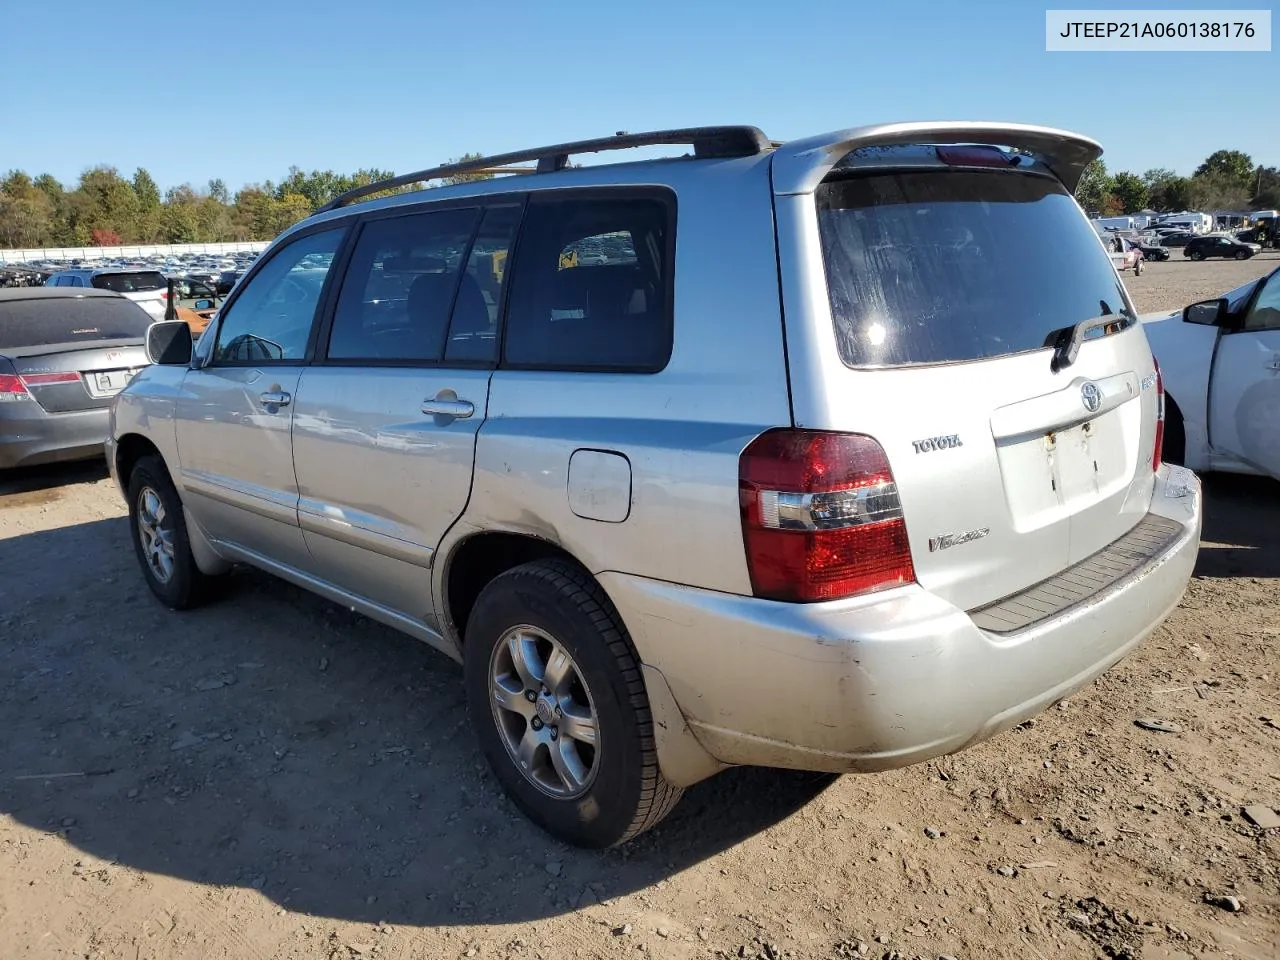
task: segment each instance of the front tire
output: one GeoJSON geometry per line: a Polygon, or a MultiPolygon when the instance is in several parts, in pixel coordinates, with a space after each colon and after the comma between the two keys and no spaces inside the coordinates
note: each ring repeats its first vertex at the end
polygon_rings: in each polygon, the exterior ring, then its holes
{"type": "Polygon", "coordinates": [[[1204,254],[1199,251],[1195,251],[1189,254],[1191,259],[1196,261],[1200,261],[1204,259],[1204,254]]]}
{"type": "Polygon", "coordinates": [[[1244,260],[1249,259],[1250,255],[1249,252],[1242,250],[1236,252],[1235,259],[1240,260],[1244,260]]]}
{"type": "Polygon", "coordinates": [[[534,822],[560,840],[580,847],[603,848],[623,843],[657,824],[674,808],[683,791],[665,781],[658,766],[653,722],[636,652],[608,596],[584,570],[563,561],[539,561],[521,565],[498,576],[483,589],[467,622],[464,653],[465,686],[471,720],[492,770],[510,797],[534,822]]]}
{"type": "Polygon", "coordinates": [[[175,610],[189,609],[202,603],[211,597],[220,578],[204,574],[197,565],[191,550],[181,499],[161,458],[153,455],[140,458],[132,470],[128,489],[131,537],[142,572],[152,592],[165,604],[175,610]]]}
{"type": "Polygon", "coordinates": [[[1142,259],[1135,262],[1134,269],[1135,276],[1141,276],[1143,267],[1143,263],[1142,259]]]}

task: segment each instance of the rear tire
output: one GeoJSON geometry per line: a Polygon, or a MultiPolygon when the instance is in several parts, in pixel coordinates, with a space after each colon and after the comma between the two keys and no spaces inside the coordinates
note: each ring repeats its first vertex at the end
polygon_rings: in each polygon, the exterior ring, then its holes
{"type": "Polygon", "coordinates": [[[1135,276],[1141,276],[1143,267],[1143,262],[1140,258],[1139,260],[1135,262],[1134,270],[1135,276]]]}
{"type": "Polygon", "coordinates": [[[176,610],[189,609],[211,599],[223,578],[207,575],[198,568],[192,553],[181,500],[162,459],[153,455],[140,458],[133,467],[128,487],[130,530],[135,552],[149,587],[161,602],[176,610]]]}
{"type": "Polygon", "coordinates": [[[1189,254],[1191,259],[1196,261],[1200,261],[1204,259],[1204,254],[1199,251],[1195,251],[1189,254]]]}
{"type": "Polygon", "coordinates": [[[1249,259],[1250,255],[1247,251],[1241,250],[1236,252],[1235,259],[1240,260],[1244,260],[1249,259]]]}
{"type": "Polygon", "coordinates": [[[491,768],[508,795],[532,821],[562,841],[586,848],[605,848],[625,842],[657,824],[674,808],[683,791],[665,781],[658,766],[653,721],[636,653],[610,599],[585,571],[564,561],[537,561],[518,566],[496,577],[481,592],[468,619],[464,651],[465,688],[471,720],[491,768]]]}

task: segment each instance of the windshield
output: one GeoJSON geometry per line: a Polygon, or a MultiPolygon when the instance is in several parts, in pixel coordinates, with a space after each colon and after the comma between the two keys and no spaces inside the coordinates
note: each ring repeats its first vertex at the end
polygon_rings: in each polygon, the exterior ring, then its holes
{"type": "Polygon", "coordinates": [[[93,277],[91,282],[93,287],[121,293],[133,293],[165,290],[168,282],[160,272],[139,272],[98,274],[93,277]]]}
{"type": "Polygon", "coordinates": [[[0,301],[0,351],[48,345],[63,345],[102,340],[144,340],[152,318],[135,303],[126,299],[111,297],[58,297],[26,300],[0,301]]]}
{"type": "Polygon", "coordinates": [[[871,366],[968,361],[1045,348],[1061,330],[1101,314],[1133,314],[1109,257],[1090,224],[1060,183],[1042,175],[1004,171],[928,170],[849,176],[821,184],[816,197],[821,238],[839,353],[848,366],[871,366]]]}

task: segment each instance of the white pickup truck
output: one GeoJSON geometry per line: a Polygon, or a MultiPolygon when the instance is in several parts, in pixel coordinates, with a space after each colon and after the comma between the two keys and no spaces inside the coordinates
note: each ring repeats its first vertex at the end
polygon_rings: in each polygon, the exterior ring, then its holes
{"type": "Polygon", "coordinates": [[[1166,395],[1165,459],[1199,471],[1220,471],[1268,475],[1280,480],[1280,272],[1279,268],[1270,275],[1237,288],[1219,298],[1190,305],[1180,312],[1142,315],[1144,330],[1161,369],[1166,395]]]}

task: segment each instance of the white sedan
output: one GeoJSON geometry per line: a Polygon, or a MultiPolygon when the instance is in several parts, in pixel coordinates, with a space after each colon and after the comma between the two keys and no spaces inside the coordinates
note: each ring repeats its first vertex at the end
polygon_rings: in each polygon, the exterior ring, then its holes
{"type": "Polygon", "coordinates": [[[1195,303],[1178,312],[1143,315],[1144,329],[1160,366],[1167,398],[1165,458],[1198,471],[1220,471],[1268,475],[1280,480],[1280,271],[1232,290],[1221,298],[1195,303]]]}

